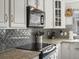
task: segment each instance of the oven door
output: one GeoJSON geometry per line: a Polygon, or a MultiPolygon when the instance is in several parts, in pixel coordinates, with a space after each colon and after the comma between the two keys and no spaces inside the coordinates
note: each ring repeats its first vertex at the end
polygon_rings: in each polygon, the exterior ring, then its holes
{"type": "Polygon", "coordinates": [[[56,50],[53,50],[53,51],[43,54],[43,59],[56,59],[56,50]]]}

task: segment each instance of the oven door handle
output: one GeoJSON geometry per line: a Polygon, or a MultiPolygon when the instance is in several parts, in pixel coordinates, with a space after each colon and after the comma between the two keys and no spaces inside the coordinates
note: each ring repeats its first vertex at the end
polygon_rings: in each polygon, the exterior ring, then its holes
{"type": "Polygon", "coordinates": [[[55,51],[56,49],[56,47],[54,47],[50,49],[43,52],[45,54],[46,53],[50,53],[51,51],[55,51]]]}

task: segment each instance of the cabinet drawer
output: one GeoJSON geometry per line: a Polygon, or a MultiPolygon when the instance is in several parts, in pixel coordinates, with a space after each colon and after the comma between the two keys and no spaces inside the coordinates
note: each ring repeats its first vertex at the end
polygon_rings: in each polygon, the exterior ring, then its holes
{"type": "Polygon", "coordinates": [[[77,49],[79,49],[79,43],[71,43],[71,47],[77,49]]]}

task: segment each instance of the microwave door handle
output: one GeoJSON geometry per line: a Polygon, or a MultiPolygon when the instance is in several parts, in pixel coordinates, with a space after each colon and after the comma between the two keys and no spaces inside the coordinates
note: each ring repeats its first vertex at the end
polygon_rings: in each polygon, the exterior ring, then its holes
{"type": "Polygon", "coordinates": [[[44,17],[45,16],[41,15],[41,19],[40,20],[42,26],[44,23],[44,17]]]}

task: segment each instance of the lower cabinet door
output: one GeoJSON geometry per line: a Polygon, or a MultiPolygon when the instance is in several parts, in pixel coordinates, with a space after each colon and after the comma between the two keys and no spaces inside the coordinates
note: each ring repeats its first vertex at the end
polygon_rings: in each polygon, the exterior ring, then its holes
{"type": "Polygon", "coordinates": [[[71,46],[71,59],[79,59],[79,43],[72,43],[71,46]]]}
{"type": "Polygon", "coordinates": [[[62,43],[61,44],[61,59],[70,59],[70,52],[71,54],[70,47],[70,43],[66,43],[64,42],[62,43]]]}

